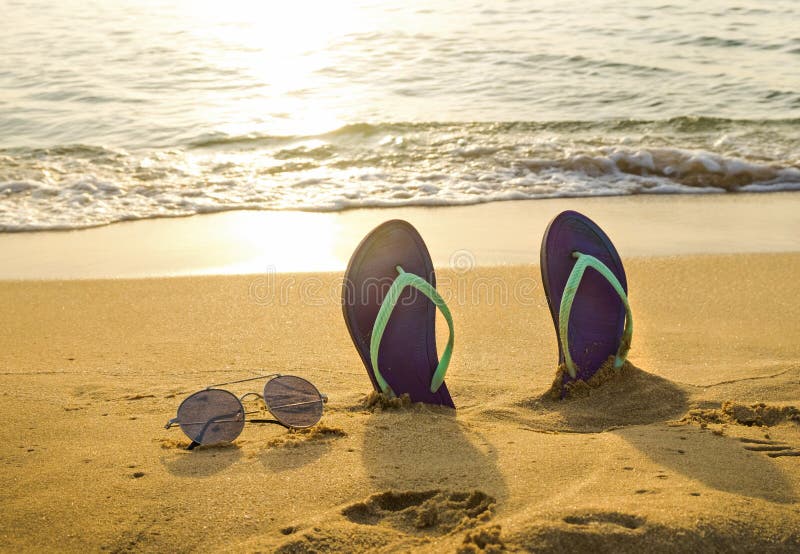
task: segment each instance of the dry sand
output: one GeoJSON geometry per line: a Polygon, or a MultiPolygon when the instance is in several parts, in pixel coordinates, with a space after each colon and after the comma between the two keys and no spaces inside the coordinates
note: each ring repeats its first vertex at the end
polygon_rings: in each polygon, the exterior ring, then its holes
{"type": "Polygon", "coordinates": [[[0,340],[0,465],[0,549],[7,551],[180,551],[349,552],[366,550],[450,552],[547,551],[798,551],[800,534],[800,425],[789,407],[800,405],[800,253],[632,258],[626,262],[636,326],[629,364],[615,377],[575,399],[557,402],[546,395],[556,370],[557,346],[536,265],[440,271],[441,290],[449,298],[456,325],[456,350],[447,380],[458,411],[418,405],[383,406],[366,400],[371,386],[345,328],[338,303],[339,274],[200,277],[105,281],[4,282],[0,288],[4,325],[0,340]],[[250,424],[234,445],[185,451],[188,441],[179,430],[162,428],[185,395],[207,384],[248,376],[261,369],[307,376],[331,397],[319,429],[292,435],[277,426],[250,424]]]}

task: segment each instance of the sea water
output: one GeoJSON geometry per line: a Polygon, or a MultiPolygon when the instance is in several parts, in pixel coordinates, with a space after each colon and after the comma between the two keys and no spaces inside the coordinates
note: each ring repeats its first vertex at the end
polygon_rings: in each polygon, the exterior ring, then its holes
{"type": "Polygon", "coordinates": [[[800,190],[800,3],[795,1],[581,0],[543,1],[367,0],[267,2],[179,0],[3,0],[0,12],[0,231],[80,228],[126,220],[243,209],[332,211],[358,207],[467,204],[512,199],[612,195],[800,190]]]}

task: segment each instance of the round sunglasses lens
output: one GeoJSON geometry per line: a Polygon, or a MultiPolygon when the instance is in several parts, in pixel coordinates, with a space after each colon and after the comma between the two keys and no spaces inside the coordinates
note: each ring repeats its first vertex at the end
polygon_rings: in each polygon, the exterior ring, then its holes
{"type": "Polygon", "coordinates": [[[244,411],[241,403],[236,396],[229,392],[218,389],[199,391],[185,399],[178,409],[177,417],[179,425],[185,434],[195,442],[204,445],[214,444],[233,441],[241,432],[244,426],[244,411]]]}
{"type": "Polygon", "coordinates": [[[321,419],[323,408],[323,398],[315,386],[307,380],[293,376],[281,376],[270,380],[264,387],[264,400],[273,416],[282,423],[287,426],[295,428],[304,428],[313,426],[321,419]]]}

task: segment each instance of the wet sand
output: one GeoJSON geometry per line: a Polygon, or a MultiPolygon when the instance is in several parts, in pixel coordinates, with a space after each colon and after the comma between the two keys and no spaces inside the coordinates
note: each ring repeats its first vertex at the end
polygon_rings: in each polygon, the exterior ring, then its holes
{"type": "Polygon", "coordinates": [[[361,209],[330,213],[236,211],[187,217],[133,221],[84,230],[29,233],[0,233],[0,252],[5,263],[0,264],[0,279],[61,279],[118,278],[283,272],[343,271],[356,245],[367,232],[387,219],[399,218],[410,221],[424,235],[436,267],[518,265],[537,262],[541,237],[549,221],[562,210],[575,209],[600,222],[625,257],[696,254],[791,252],[800,251],[800,192],[764,194],[638,195],[615,197],[564,198],[499,202],[467,206],[361,209]]]}

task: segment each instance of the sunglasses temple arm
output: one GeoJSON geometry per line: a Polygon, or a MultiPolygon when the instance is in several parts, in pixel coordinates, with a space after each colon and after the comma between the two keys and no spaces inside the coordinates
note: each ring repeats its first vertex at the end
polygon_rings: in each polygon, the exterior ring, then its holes
{"type": "MultiPolygon", "coordinates": [[[[178,424],[178,419],[177,417],[169,420],[165,426],[165,429],[169,429],[174,425],[178,424]]],[[[193,442],[185,449],[190,451],[192,450],[201,444],[195,441],[191,441],[193,442]]]]}
{"type": "Polygon", "coordinates": [[[290,429],[290,427],[284,424],[277,420],[273,419],[249,419],[248,422],[251,423],[263,423],[276,424],[288,429],[290,429]]]}
{"type": "Polygon", "coordinates": [[[205,388],[207,389],[205,390],[218,387],[226,385],[242,383],[262,379],[272,378],[282,376],[278,373],[273,374],[261,375],[254,377],[238,380],[221,383],[211,385],[205,388]]]}

